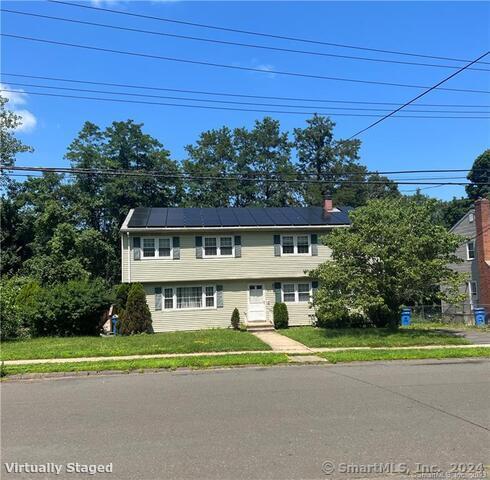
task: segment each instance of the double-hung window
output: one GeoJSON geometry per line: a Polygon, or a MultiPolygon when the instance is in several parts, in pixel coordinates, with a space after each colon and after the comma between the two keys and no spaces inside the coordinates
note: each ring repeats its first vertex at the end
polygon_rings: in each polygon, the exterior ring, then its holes
{"type": "Polygon", "coordinates": [[[216,288],[213,284],[209,286],[197,286],[175,287],[167,287],[163,288],[163,310],[180,309],[216,308],[216,288]]]}
{"type": "Polygon", "coordinates": [[[475,242],[473,241],[471,241],[467,243],[467,258],[468,260],[472,260],[475,259],[475,242]]]}
{"type": "Polygon", "coordinates": [[[310,301],[311,295],[311,285],[308,283],[300,283],[296,284],[290,283],[291,284],[285,283],[282,286],[282,297],[284,303],[306,303],[310,301]]]}
{"type": "Polygon", "coordinates": [[[142,240],[143,259],[152,258],[172,258],[172,244],[170,238],[154,238],[144,237],[142,240]]]}
{"type": "Polygon", "coordinates": [[[229,236],[225,237],[204,237],[204,257],[232,256],[233,256],[233,237],[229,236]]]}
{"type": "Polygon", "coordinates": [[[281,240],[282,246],[282,255],[306,255],[310,254],[310,235],[283,235],[281,240]]]}

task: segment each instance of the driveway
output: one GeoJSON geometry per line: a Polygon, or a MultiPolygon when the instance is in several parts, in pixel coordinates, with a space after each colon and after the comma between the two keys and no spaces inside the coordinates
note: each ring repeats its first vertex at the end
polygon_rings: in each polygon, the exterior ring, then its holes
{"type": "MultiPolygon", "coordinates": [[[[409,464],[413,469],[417,463],[447,471],[452,463],[490,463],[490,360],[466,360],[462,361],[422,361],[341,365],[295,366],[206,371],[185,371],[2,383],[2,479],[38,478],[186,479],[294,479],[357,478],[356,474],[338,474],[341,464],[368,465],[379,463],[409,464]],[[5,462],[65,465],[70,462],[84,464],[112,464],[113,474],[44,476],[6,473],[5,462]]],[[[401,478],[399,465],[394,465],[392,478],[401,478]]],[[[385,477],[373,472],[359,477],[371,479],[385,477]]]]}

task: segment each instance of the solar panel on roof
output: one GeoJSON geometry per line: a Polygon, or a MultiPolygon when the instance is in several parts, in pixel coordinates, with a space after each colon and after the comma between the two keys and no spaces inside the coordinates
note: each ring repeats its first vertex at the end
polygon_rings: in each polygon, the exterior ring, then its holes
{"type": "Polygon", "coordinates": [[[294,225],[294,221],[289,218],[286,212],[290,209],[287,208],[271,207],[266,210],[268,215],[271,217],[276,225],[294,225]]]}
{"type": "Polygon", "coordinates": [[[150,208],[145,208],[139,207],[135,209],[134,210],[130,220],[128,224],[129,227],[146,227],[147,220],[150,212],[150,208]]]}
{"type": "Polygon", "coordinates": [[[257,224],[256,220],[251,216],[250,209],[246,208],[235,208],[237,209],[233,209],[235,215],[237,219],[237,225],[240,226],[252,226],[257,225],[257,224]]]}
{"type": "Polygon", "coordinates": [[[166,225],[168,227],[183,227],[184,225],[184,209],[182,208],[170,208],[169,207],[167,216],[166,225]]]}
{"type": "Polygon", "coordinates": [[[215,208],[203,208],[202,210],[201,208],[201,213],[203,224],[203,226],[207,226],[212,227],[221,226],[221,222],[217,212],[215,208]]]}
{"type": "Polygon", "coordinates": [[[216,211],[219,217],[221,226],[236,226],[240,225],[236,213],[240,209],[228,208],[217,208],[216,211]]]}
{"type": "Polygon", "coordinates": [[[256,225],[265,226],[271,226],[275,225],[274,219],[270,216],[267,213],[265,208],[255,207],[257,208],[252,208],[248,209],[256,223],[255,222],[256,225]]]}
{"type": "Polygon", "coordinates": [[[294,224],[301,225],[308,225],[309,221],[307,213],[305,212],[305,208],[296,207],[292,207],[291,210],[292,212],[293,210],[296,217],[296,223],[294,224]]]}
{"type": "Polygon", "coordinates": [[[184,226],[187,227],[202,227],[203,223],[201,213],[201,209],[199,208],[187,208],[185,209],[184,210],[184,226]]]}
{"type": "Polygon", "coordinates": [[[165,226],[166,224],[168,209],[166,208],[152,208],[150,212],[148,220],[146,226],[149,227],[158,227],[165,226]]]}

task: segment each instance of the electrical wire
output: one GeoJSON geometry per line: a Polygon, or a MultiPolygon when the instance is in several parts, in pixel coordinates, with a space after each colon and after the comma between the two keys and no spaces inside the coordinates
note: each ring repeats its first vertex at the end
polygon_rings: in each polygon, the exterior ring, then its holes
{"type": "MultiPolygon", "coordinates": [[[[264,74],[274,74],[304,78],[355,83],[412,88],[425,89],[430,87],[418,85],[389,82],[356,79],[340,77],[336,77],[278,70],[266,70],[254,67],[249,67],[194,60],[130,51],[119,50],[107,48],[43,39],[21,35],[11,34],[2,32],[0,35],[4,37],[41,43],[102,52],[143,58],[147,58],[173,62],[228,69],[243,71],[249,71],[264,74]]],[[[441,88],[439,90],[458,92],[490,94],[490,91],[469,89],[441,88]]]]}

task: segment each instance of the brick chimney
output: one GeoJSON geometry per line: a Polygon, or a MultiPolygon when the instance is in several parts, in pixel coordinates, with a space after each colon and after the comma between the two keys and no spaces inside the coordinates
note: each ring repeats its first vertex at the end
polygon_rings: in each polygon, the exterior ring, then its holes
{"type": "Polygon", "coordinates": [[[323,205],[323,211],[324,215],[326,215],[330,214],[333,210],[333,203],[331,195],[328,193],[324,196],[323,205]]]}
{"type": "Polygon", "coordinates": [[[481,306],[485,307],[488,313],[490,313],[490,202],[487,197],[482,199],[478,199],[475,203],[476,242],[476,256],[478,264],[479,280],[479,302],[481,306]]]}

